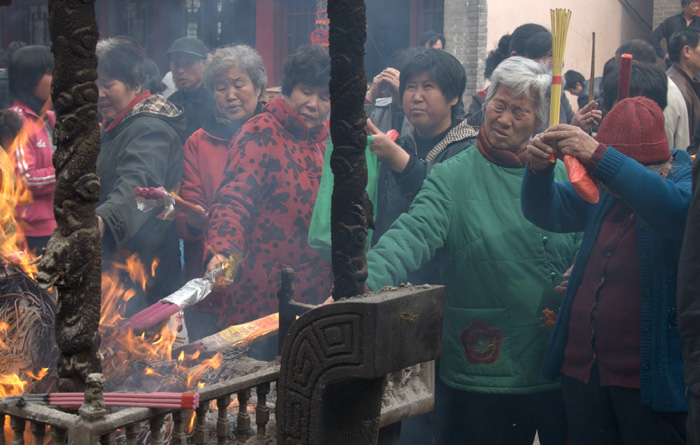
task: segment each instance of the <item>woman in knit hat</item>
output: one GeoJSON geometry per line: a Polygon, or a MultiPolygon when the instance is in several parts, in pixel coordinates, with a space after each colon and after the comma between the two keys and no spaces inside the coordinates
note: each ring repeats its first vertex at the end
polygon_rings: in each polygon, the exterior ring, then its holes
{"type": "Polygon", "coordinates": [[[604,119],[595,139],[574,127],[563,125],[554,126],[531,140],[527,151],[528,171],[523,178],[522,205],[524,216],[541,228],[558,232],[585,232],[543,364],[543,376],[553,379],[560,376],[571,436],[574,444],[611,444],[616,443],[657,444],[685,443],[684,423],[688,405],[675,309],[676,279],[679,255],[691,194],[691,169],[689,156],[683,151],[669,150],[662,111],[655,102],[644,97],[634,97],[619,102],[604,119]],[[554,180],[553,168],[547,160],[556,143],[558,154],[576,157],[602,185],[598,203],[590,204],[577,195],[570,182],[558,183],[554,180]]]}

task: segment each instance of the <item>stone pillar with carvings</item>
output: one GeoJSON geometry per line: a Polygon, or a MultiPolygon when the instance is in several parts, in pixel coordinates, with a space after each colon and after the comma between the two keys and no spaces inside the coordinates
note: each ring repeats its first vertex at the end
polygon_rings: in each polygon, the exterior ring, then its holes
{"type": "Polygon", "coordinates": [[[53,157],[56,174],[56,183],[54,195],[54,212],[58,227],[49,241],[39,268],[38,281],[46,286],[53,286],[58,290],[57,308],[55,318],[55,336],[59,352],[57,367],[58,377],[58,390],[66,392],[83,392],[89,374],[102,372],[99,351],[100,337],[98,332],[101,298],[101,240],[95,211],[100,189],[99,179],[96,173],[96,161],[100,146],[97,107],[98,92],[95,84],[97,61],[95,51],[98,35],[95,13],[95,0],[49,0],[49,25],[55,64],[51,95],[57,116],[53,139],[57,147],[53,157]]]}

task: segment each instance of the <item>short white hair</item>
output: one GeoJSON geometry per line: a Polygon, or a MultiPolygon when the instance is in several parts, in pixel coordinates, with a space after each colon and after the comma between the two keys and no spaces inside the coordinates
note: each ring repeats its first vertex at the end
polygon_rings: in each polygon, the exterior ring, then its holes
{"type": "Polygon", "coordinates": [[[533,102],[536,118],[542,125],[548,121],[548,103],[552,78],[548,68],[543,64],[527,58],[516,56],[512,56],[500,63],[491,76],[491,82],[483,107],[487,107],[489,102],[498,89],[503,86],[512,90],[516,97],[526,97],[533,102]]]}

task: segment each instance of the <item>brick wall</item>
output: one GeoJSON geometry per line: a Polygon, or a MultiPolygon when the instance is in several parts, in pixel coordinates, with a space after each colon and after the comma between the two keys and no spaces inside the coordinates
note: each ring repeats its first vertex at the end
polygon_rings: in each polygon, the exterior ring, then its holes
{"type": "Polygon", "coordinates": [[[484,81],[483,76],[484,64],[486,56],[487,6],[487,0],[445,0],[444,7],[444,34],[447,40],[447,51],[454,55],[464,65],[467,75],[467,84],[464,96],[465,105],[467,109],[471,101],[471,97],[477,90],[483,86],[484,81]]]}
{"type": "Polygon", "coordinates": [[[654,0],[653,15],[653,27],[654,29],[662,22],[667,18],[673,15],[679,14],[682,10],[680,4],[680,0],[654,0]]]}

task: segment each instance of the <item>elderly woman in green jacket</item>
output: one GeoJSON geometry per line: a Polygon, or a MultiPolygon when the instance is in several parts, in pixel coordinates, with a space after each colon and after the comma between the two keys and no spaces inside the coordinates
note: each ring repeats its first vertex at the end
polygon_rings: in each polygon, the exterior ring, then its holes
{"type": "MultiPolygon", "coordinates": [[[[474,433],[474,443],[532,444],[537,430],[541,444],[563,444],[566,439],[566,421],[558,383],[546,381],[540,376],[540,368],[550,334],[540,320],[543,309],[557,309],[562,298],[553,290],[575,257],[579,238],[573,234],[555,234],[540,229],[525,219],[520,209],[520,188],[525,166],[525,151],[532,134],[546,119],[546,101],[551,78],[545,66],[529,59],[513,57],[501,63],[491,78],[492,82],[485,104],[485,119],[476,144],[433,168],[409,211],[397,220],[368,255],[368,287],[373,290],[403,282],[409,272],[418,268],[439,250],[441,280],[447,287],[440,379],[465,399],[469,421],[474,433]]],[[[559,181],[567,180],[563,166],[556,165],[556,176],[559,181]]]]}

